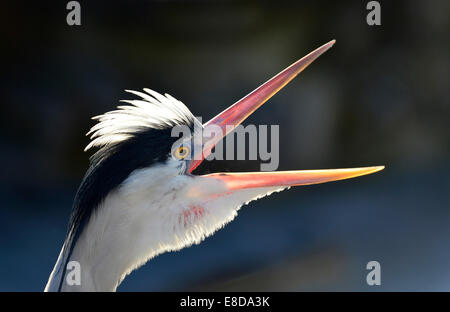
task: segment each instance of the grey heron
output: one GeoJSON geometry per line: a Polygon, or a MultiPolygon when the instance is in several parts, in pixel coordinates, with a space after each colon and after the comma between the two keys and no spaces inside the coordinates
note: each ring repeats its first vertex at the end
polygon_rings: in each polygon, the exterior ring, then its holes
{"type": "Polygon", "coordinates": [[[234,219],[241,206],[251,201],[294,186],[321,183],[351,178],[376,172],[385,167],[379,166],[345,169],[218,173],[199,175],[192,174],[193,170],[211,153],[211,149],[224,137],[318,57],[334,44],[334,39],[305,56],[203,125],[192,114],[185,105],[168,94],[163,95],[146,88],[144,92],[127,91],[140,98],[100,116],[93,117],[99,121],[88,133],[92,139],[86,149],[98,148],[90,159],[90,165],[76,194],[66,238],[44,291],[114,291],[128,274],[159,254],[180,249],[198,243],[234,219]],[[190,144],[175,145],[177,138],[171,135],[171,130],[177,125],[184,125],[192,129],[190,144]],[[73,261],[80,264],[80,284],[75,285],[66,284],[67,264],[73,261]],[[222,130],[220,135],[202,138],[200,147],[194,152],[195,138],[203,135],[196,132],[195,128],[203,129],[209,126],[216,126],[222,130]]]}

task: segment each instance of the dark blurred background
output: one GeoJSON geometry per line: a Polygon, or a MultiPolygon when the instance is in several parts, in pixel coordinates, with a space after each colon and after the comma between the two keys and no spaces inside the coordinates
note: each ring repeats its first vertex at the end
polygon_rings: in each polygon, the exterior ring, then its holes
{"type": "MultiPolygon", "coordinates": [[[[0,93],[1,100],[0,159],[2,166],[0,182],[0,291],[42,291],[63,243],[73,197],[88,165],[88,154],[82,151],[89,141],[85,134],[94,123],[89,117],[114,109],[121,99],[131,97],[122,90],[148,88],[168,93],[181,100],[198,116],[209,119],[299,58],[332,39],[337,39],[336,45],[255,113],[244,124],[280,124],[280,170],[386,165],[385,171],[370,176],[329,184],[295,188],[252,203],[244,207],[234,221],[199,245],[157,257],[125,279],[118,291],[193,290],[450,290],[450,87],[450,1],[381,1],[381,26],[367,26],[367,1],[230,2],[214,3],[207,1],[81,1],[81,26],[67,26],[66,21],[66,1],[2,2],[0,14],[1,54],[0,93]],[[382,286],[366,285],[366,263],[372,260],[380,261],[382,286]]],[[[211,163],[204,171],[227,170],[259,170],[259,163],[244,161],[211,163]]]]}

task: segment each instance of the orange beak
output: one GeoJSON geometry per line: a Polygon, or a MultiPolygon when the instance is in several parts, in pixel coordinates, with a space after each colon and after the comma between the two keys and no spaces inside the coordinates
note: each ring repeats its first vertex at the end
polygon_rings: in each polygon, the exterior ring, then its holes
{"type": "MultiPolygon", "coordinates": [[[[202,160],[210,154],[212,149],[219,141],[240,124],[257,109],[294,78],[323,53],[333,46],[335,39],[318,48],[291,65],[262,85],[203,125],[205,129],[210,126],[219,127],[222,131],[221,135],[203,138],[202,155],[198,155],[188,163],[187,171],[190,173],[201,164],[202,160]]],[[[235,190],[251,188],[279,186],[295,186],[321,183],[346,179],[373,173],[384,169],[384,166],[376,166],[374,167],[369,167],[346,169],[312,170],[300,170],[290,171],[268,172],[224,173],[216,173],[200,176],[203,178],[220,180],[224,183],[230,191],[235,190]]]]}
{"type": "Polygon", "coordinates": [[[226,186],[228,191],[232,191],[244,189],[268,187],[285,187],[305,185],[316,184],[347,179],[369,174],[382,170],[385,166],[375,166],[371,167],[340,169],[306,170],[283,171],[267,172],[253,172],[231,173],[215,173],[201,176],[201,178],[215,179],[221,181],[226,186]]]}

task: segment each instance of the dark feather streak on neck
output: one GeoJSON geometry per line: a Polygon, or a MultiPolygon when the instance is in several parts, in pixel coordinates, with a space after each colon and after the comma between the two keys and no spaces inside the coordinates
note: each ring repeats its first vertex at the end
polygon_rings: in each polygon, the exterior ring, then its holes
{"type": "Polygon", "coordinates": [[[105,146],[99,149],[90,159],[90,165],[77,192],[74,201],[66,239],[64,245],[64,260],[60,269],[63,269],[62,277],[59,286],[60,291],[65,275],[66,265],[70,258],[77,240],[85,227],[93,211],[98,208],[101,203],[109,193],[118,187],[134,170],[148,167],[157,163],[164,163],[169,157],[172,145],[178,138],[171,136],[171,128],[163,129],[158,129],[148,128],[140,132],[132,133],[130,137],[120,142],[105,146]]]}

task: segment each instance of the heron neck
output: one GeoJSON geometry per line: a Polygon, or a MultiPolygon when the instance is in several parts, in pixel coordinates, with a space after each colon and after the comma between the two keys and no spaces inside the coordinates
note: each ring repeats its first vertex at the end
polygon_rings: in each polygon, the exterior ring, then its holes
{"type": "Polygon", "coordinates": [[[111,292],[115,291],[125,275],[127,271],[124,265],[119,260],[120,256],[113,250],[110,251],[110,256],[103,258],[99,254],[94,256],[82,237],[77,244],[71,257],[67,263],[65,276],[61,287],[61,291],[66,292],[81,292],[102,291],[111,292]]]}
{"type": "MultiPolygon", "coordinates": [[[[115,291],[125,276],[131,272],[136,266],[136,261],[139,257],[133,247],[134,240],[126,234],[132,235],[133,231],[131,231],[132,225],[123,221],[128,218],[121,214],[126,206],[117,198],[113,200],[121,209],[112,206],[100,208],[98,214],[93,216],[86,226],[76,243],[69,261],[75,261],[79,263],[81,273],[80,285],[75,287],[62,283],[67,286],[62,288],[62,291],[115,291]]],[[[67,269],[66,278],[70,273],[70,268],[67,269]]],[[[105,201],[106,206],[109,201],[105,201]]]]}

